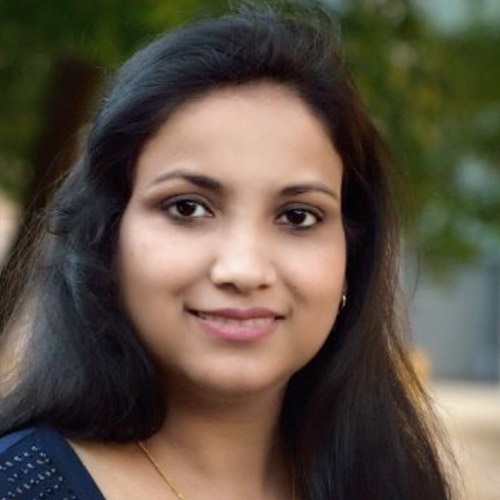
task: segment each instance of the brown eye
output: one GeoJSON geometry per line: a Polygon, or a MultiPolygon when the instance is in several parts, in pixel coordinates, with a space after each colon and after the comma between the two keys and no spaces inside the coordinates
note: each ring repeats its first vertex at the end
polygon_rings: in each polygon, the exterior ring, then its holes
{"type": "Polygon", "coordinates": [[[187,200],[183,200],[176,202],[174,205],[177,209],[180,214],[187,217],[192,215],[195,211],[196,206],[197,204],[187,200]]]}
{"type": "Polygon", "coordinates": [[[190,199],[176,199],[165,202],[161,206],[162,211],[164,211],[173,219],[190,221],[188,220],[202,218],[206,216],[204,212],[210,213],[205,204],[197,200],[189,198],[190,199]]]}
{"type": "Polygon", "coordinates": [[[283,213],[282,217],[285,216],[292,228],[298,230],[305,230],[314,228],[318,224],[324,219],[321,216],[315,212],[308,209],[298,208],[293,208],[283,213]]]}
{"type": "Polygon", "coordinates": [[[301,224],[306,218],[306,213],[302,210],[295,209],[288,212],[287,213],[287,217],[289,221],[293,224],[301,224]]]}

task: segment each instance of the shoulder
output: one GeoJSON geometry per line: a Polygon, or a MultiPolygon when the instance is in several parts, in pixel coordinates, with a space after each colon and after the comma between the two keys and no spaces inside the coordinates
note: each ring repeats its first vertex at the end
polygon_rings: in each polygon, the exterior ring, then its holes
{"type": "Polygon", "coordinates": [[[102,495],[79,459],[60,432],[50,426],[38,425],[12,432],[0,438],[0,498],[14,498],[21,499],[44,498],[48,500],[103,500],[102,495]]]}
{"type": "Polygon", "coordinates": [[[35,427],[31,427],[12,432],[0,438],[0,459],[12,447],[18,443],[26,438],[30,439],[29,438],[36,429],[35,427]]]}

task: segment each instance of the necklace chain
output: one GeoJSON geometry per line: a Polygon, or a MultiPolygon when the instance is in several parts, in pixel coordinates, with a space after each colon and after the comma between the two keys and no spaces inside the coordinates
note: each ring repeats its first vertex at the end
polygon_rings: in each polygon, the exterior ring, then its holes
{"type": "MultiPolygon", "coordinates": [[[[173,484],[171,480],[162,470],[151,454],[142,442],[138,441],[137,443],[156,470],[160,476],[168,486],[178,499],[183,500],[188,500],[173,484]]],[[[292,467],[292,500],[296,500],[295,491],[295,474],[292,467]]]]}
{"type": "Polygon", "coordinates": [[[180,500],[187,500],[186,497],[177,490],[170,479],[161,469],[153,457],[142,442],[138,441],[137,443],[143,451],[151,463],[162,478],[169,487],[180,500]]]}

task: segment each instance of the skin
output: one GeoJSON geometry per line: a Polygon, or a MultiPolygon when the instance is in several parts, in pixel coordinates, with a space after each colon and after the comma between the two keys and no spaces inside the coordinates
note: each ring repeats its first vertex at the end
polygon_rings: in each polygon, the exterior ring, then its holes
{"type": "MultiPolygon", "coordinates": [[[[188,499],[289,499],[291,479],[288,461],[280,442],[277,423],[286,384],[291,376],[313,358],[325,341],[335,321],[345,281],[346,245],[341,213],[342,162],[321,120],[293,91],[279,84],[264,82],[217,90],[180,106],[142,150],[135,168],[132,195],[121,221],[118,262],[124,308],[148,350],[157,359],[163,373],[169,401],[168,416],[162,429],[145,443],[164,471],[188,499]],[[273,333],[253,342],[226,341],[206,332],[186,309],[208,310],[229,307],[237,308],[268,307],[285,316],[273,333]],[[224,185],[224,193],[216,193],[179,178],[164,179],[165,175],[178,170],[214,177],[224,185]],[[329,189],[333,195],[315,190],[283,197],[277,193],[288,184],[318,183],[329,189]],[[193,203],[173,203],[173,198],[181,196],[193,203]],[[297,226],[311,228],[299,232],[297,226]]],[[[107,498],[138,498],[138,469],[146,475],[151,498],[175,498],[135,445],[104,446],[72,443],[107,498]],[[118,477],[106,480],[105,464],[113,462],[118,477]]]]}

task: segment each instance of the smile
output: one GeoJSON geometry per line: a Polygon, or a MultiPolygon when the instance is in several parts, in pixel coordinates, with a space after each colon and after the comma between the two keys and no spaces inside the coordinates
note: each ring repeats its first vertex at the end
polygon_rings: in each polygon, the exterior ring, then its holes
{"type": "Polygon", "coordinates": [[[205,331],[218,337],[229,340],[240,341],[250,341],[257,340],[270,334],[276,329],[278,324],[282,319],[270,317],[242,319],[229,318],[195,311],[188,311],[198,322],[205,331]]]}
{"type": "Polygon", "coordinates": [[[276,319],[271,317],[259,318],[240,319],[224,317],[200,312],[193,311],[193,314],[201,318],[225,324],[243,325],[250,326],[259,326],[272,324],[276,319]]]}

